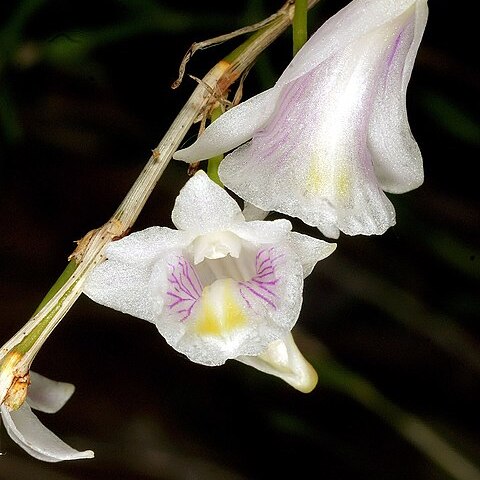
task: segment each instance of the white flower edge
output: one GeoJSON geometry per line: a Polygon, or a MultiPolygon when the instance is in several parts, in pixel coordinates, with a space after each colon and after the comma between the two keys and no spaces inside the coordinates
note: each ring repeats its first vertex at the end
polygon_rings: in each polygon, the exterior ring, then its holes
{"type": "Polygon", "coordinates": [[[4,404],[0,408],[1,416],[8,434],[18,445],[33,457],[46,462],[55,462],[89,458],[93,458],[94,454],[91,450],[81,451],[75,450],[63,441],[41,423],[37,416],[32,412],[31,407],[43,412],[54,413],[63,407],[73,393],[74,385],[67,383],[53,381],[34,372],[30,372],[31,378],[31,384],[27,398],[23,405],[16,410],[10,411],[4,404]]]}

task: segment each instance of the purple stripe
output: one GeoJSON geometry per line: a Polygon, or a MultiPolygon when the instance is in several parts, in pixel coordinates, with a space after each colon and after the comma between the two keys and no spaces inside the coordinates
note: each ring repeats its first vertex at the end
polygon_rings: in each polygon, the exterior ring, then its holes
{"type": "Polygon", "coordinates": [[[198,291],[197,287],[192,280],[190,273],[191,271],[195,275],[195,279],[198,285],[201,287],[201,283],[195,271],[188,262],[187,263],[185,259],[182,260],[184,260],[183,264],[179,262],[182,267],[183,272],[187,278],[195,293],[197,297],[201,297],[201,292],[198,291]]]}
{"type": "Polygon", "coordinates": [[[252,293],[270,305],[276,310],[276,307],[274,303],[266,297],[265,296],[261,294],[253,288],[248,285],[249,284],[244,283],[240,283],[240,285],[245,287],[246,288],[252,293]]]}
{"type": "Polygon", "coordinates": [[[279,279],[275,279],[271,281],[261,281],[257,280],[257,277],[253,277],[251,281],[256,283],[260,285],[275,285],[278,283],[279,279]]]}
{"type": "Polygon", "coordinates": [[[173,299],[171,303],[167,305],[172,312],[180,317],[179,321],[183,323],[191,314],[192,310],[201,296],[203,288],[197,274],[188,261],[183,256],[176,256],[177,263],[168,263],[170,271],[167,279],[170,285],[166,293],[169,298],[173,299]]]}
{"type": "Polygon", "coordinates": [[[276,293],[273,292],[269,289],[263,285],[257,283],[257,286],[268,293],[275,297],[278,297],[276,293]]]}
{"type": "Polygon", "coordinates": [[[260,275],[256,275],[252,278],[262,278],[267,277],[274,274],[274,269],[275,268],[271,267],[271,271],[266,272],[260,275]]]}
{"type": "Polygon", "coordinates": [[[173,285],[177,285],[179,290],[186,294],[192,298],[196,298],[194,296],[188,288],[176,277],[175,273],[172,272],[170,277],[169,280],[173,285]]]}

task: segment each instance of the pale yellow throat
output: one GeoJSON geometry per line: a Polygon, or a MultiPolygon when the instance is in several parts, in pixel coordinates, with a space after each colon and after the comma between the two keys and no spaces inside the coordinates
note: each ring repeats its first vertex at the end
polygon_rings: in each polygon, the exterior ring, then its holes
{"type": "Polygon", "coordinates": [[[306,193],[309,195],[326,195],[330,190],[335,192],[339,197],[346,197],[350,190],[351,184],[349,171],[344,167],[336,167],[333,172],[323,168],[317,158],[314,158],[311,162],[307,173],[306,184],[306,193]]]}
{"type": "Polygon", "coordinates": [[[228,334],[234,330],[243,327],[247,324],[247,319],[240,304],[237,299],[235,293],[236,282],[231,279],[221,279],[208,286],[203,290],[200,302],[198,314],[194,326],[195,332],[200,335],[221,336],[228,334]]]}

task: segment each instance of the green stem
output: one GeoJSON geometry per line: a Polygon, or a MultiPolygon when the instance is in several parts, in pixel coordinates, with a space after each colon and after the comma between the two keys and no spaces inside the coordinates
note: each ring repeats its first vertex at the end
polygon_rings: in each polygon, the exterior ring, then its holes
{"type": "Polygon", "coordinates": [[[295,11],[293,21],[293,55],[296,55],[297,53],[307,40],[307,20],[308,4],[308,0],[295,0],[295,11]]]}
{"type": "MultiPolygon", "coordinates": [[[[30,332],[13,350],[23,355],[29,351],[38,339],[42,333],[51,321],[59,308],[52,308],[30,332]]],[[[72,276],[78,266],[75,261],[71,260],[54,284],[47,293],[35,311],[34,315],[38,312],[53,298],[72,276]]]]}
{"type": "Polygon", "coordinates": [[[72,259],[67,265],[65,269],[61,274],[54,284],[47,293],[37,308],[34,313],[35,314],[43,308],[47,304],[74,273],[77,267],[77,263],[72,259]]]}
{"type": "MultiPolygon", "coordinates": [[[[223,188],[224,186],[219,177],[218,173],[218,169],[220,164],[223,159],[223,154],[220,154],[209,159],[207,166],[207,173],[210,179],[216,183],[223,188]]],[[[222,106],[217,106],[212,112],[211,117],[211,121],[213,122],[218,119],[223,112],[222,106]]]]}

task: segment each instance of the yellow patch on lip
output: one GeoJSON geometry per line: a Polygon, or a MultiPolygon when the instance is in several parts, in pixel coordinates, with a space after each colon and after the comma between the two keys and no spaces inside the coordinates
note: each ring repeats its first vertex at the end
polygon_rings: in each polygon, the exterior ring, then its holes
{"type": "Polygon", "coordinates": [[[348,173],[346,169],[342,168],[336,176],[336,189],[340,196],[345,197],[346,197],[350,189],[351,183],[350,184],[350,179],[348,173]]]}
{"type": "Polygon", "coordinates": [[[200,307],[200,311],[196,320],[194,328],[196,333],[200,335],[206,335],[221,336],[246,325],[247,319],[234,295],[234,281],[231,279],[222,279],[215,282],[203,290],[200,307]]]}
{"type": "MultiPolygon", "coordinates": [[[[322,169],[318,160],[319,159],[312,159],[307,175],[306,188],[306,193],[312,195],[319,195],[321,192],[326,193],[327,187],[328,177],[324,169],[322,169]]],[[[347,169],[343,167],[334,170],[333,177],[333,183],[334,191],[338,196],[343,197],[347,196],[351,187],[350,175],[347,169]]]]}
{"type": "Polygon", "coordinates": [[[311,195],[318,194],[324,185],[324,175],[320,168],[319,163],[317,159],[313,159],[310,164],[310,166],[307,175],[306,192],[311,195]]]}

